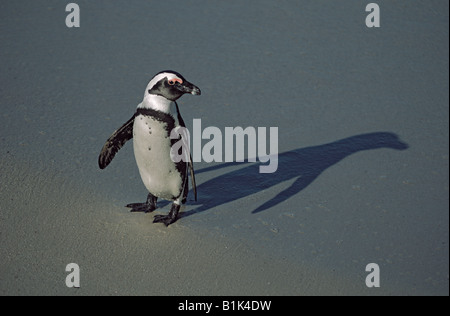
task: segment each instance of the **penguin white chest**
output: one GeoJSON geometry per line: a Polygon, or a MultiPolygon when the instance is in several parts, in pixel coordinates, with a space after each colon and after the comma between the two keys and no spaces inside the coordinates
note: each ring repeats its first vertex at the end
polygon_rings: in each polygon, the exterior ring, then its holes
{"type": "Polygon", "coordinates": [[[149,192],[158,197],[168,200],[174,200],[181,195],[183,186],[183,177],[172,160],[170,154],[171,149],[170,128],[168,123],[157,119],[151,116],[139,115],[135,119],[133,129],[133,143],[136,162],[143,182],[149,192]]]}

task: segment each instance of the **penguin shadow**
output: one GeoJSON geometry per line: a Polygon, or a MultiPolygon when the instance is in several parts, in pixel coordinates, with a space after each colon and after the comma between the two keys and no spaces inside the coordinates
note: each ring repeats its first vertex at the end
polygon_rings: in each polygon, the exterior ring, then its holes
{"type": "Polygon", "coordinates": [[[289,180],[295,179],[292,185],[274,197],[264,202],[251,212],[258,213],[276,206],[299,193],[314,181],[323,171],[349,156],[361,151],[385,148],[400,150],[405,150],[409,148],[407,144],[401,141],[397,135],[389,132],[378,132],[354,136],[330,143],[312,147],[302,148],[278,154],[278,168],[276,172],[271,174],[258,173],[261,163],[226,163],[201,169],[195,173],[201,173],[238,165],[244,165],[244,167],[224,174],[206,181],[198,186],[199,197],[198,202],[190,201],[188,205],[200,205],[194,209],[181,213],[181,217],[185,217],[200,213],[242,198],[246,198],[253,194],[267,190],[276,185],[289,180]]]}

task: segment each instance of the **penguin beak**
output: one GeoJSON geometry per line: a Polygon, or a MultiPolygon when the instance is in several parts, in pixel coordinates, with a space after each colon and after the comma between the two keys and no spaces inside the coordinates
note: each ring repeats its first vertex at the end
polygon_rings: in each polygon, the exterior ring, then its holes
{"type": "Polygon", "coordinates": [[[201,95],[201,91],[198,87],[191,83],[187,81],[184,81],[184,82],[180,84],[178,82],[177,85],[176,85],[178,89],[179,90],[184,93],[189,93],[193,95],[201,95]]]}

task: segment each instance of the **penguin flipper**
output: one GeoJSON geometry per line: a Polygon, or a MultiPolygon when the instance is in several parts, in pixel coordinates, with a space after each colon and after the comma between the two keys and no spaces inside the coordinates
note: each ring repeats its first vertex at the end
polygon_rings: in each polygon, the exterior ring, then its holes
{"type": "Polygon", "coordinates": [[[192,184],[192,188],[194,193],[195,201],[197,201],[197,189],[196,187],[195,174],[192,159],[192,155],[190,155],[189,167],[190,171],[191,180],[192,184]]]}
{"type": "Polygon", "coordinates": [[[110,163],[118,151],[122,148],[125,143],[133,137],[133,127],[135,116],[134,114],[133,117],[129,119],[126,123],[112,134],[106,142],[103,147],[98,158],[98,162],[100,169],[106,168],[110,163]]]}
{"type": "MultiPolygon", "coordinates": [[[[195,179],[194,169],[193,164],[192,156],[189,152],[189,161],[188,166],[190,170],[191,181],[192,183],[192,188],[194,192],[195,201],[197,201],[197,191],[195,179]]],[[[179,123],[182,127],[186,128],[186,126],[182,117],[181,116],[179,109],[178,104],[175,102],[177,113],[179,123]]],[[[184,201],[186,199],[187,195],[187,189],[184,197],[184,201]]],[[[188,145],[187,147],[189,148],[189,144],[186,145],[188,145]]],[[[187,186],[187,181],[186,184],[187,186]]]]}

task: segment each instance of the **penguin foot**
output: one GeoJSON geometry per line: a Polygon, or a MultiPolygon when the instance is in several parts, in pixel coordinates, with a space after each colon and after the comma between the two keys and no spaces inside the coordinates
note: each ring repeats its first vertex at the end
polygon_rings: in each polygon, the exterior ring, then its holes
{"type": "Polygon", "coordinates": [[[153,196],[150,192],[145,203],[135,203],[127,204],[126,207],[131,208],[132,208],[130,212],[142,212],[147,213],[152,212],[157,208],[156,204],[157,200],[157,197],[153,196]]]}
{"type": "Polygon", "coordinates": [[[130,212],[142,212],[147,213],[152,212],[157,208],[146,203],[132,203],[126,205],[127,208],[131,208],[130,212]]]}
{"type": "Polygon", "coordinates": [[[170,211],[168,215],[156,215],[154,218],[153,224],[154,223],[164,223],[166,227],[173,223],[177,221],[178,217],[178,213],[180,209],[180,205],[173,203],[170,211]]]}

